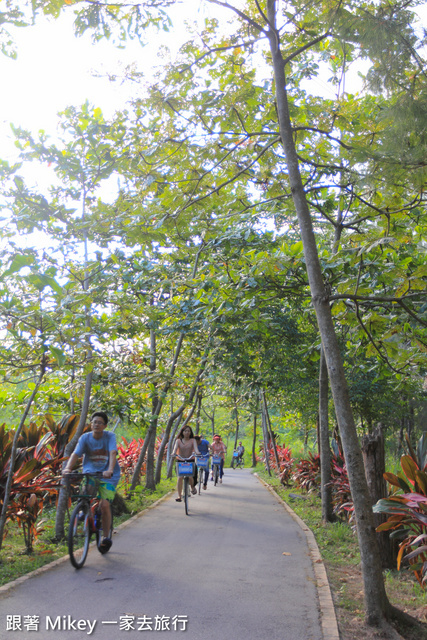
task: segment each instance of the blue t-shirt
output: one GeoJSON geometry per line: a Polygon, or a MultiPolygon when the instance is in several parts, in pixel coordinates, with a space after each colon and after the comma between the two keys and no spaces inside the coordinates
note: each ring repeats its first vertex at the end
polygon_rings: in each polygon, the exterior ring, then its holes
{"type": "Polygon", "coordinates": [[[198,446],[199,452],[203,455],[207,455],[209,452],[209,443],[207,440],[203,439],[202,438],[198,444],[198,446]]]}
{"type": "MultiPolygon", "coordinates": [[[[96,439],[91,432],[83,434],[80,438],[74,452],[80,457],[83,456],[83,472],[91,473],[96,472],[101,472],[107,470],[109,466],[109,453],[114,450],[117,451],[116,438],[113,432],[104,431],[100,439],[96,439]]],[[[105,479],[116,487],[120,476],[120,467],[117,459],[111,479],[105,479]]]]}

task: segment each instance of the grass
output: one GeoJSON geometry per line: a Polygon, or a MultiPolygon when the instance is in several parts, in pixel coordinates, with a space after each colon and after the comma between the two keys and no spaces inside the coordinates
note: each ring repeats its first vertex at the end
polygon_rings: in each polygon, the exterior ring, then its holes
{"type": "MultiPolygon", "coordinates": [[[[61,557],[68,553],[66,542],[57,543],[53,541],[55,534],[55,506],[51,506],[44,509],[39,534],[34,543],[34,549],[32,553],[26,553],[22,530],[14,523],[8,521],[0,555],[0,586],[16,579],[61,557]]],[[[125,500],[128,511],[114,516],[114,524],[117,526],[139,512],[147,508],[167,493],[173,489],[176,483],[175,479],[168,480],[163,479],[152,492],[141,486],[137,488],[131,497],[125,500]]]]}
{"type": "MultiPolygon", "coordinates": [[[[265,471],[257,469],[257,474],[275,490],[310,528],[316,539],[327,572],[342,640],[361,640],[373,638],[372,629],[367,629],[364,623],[363,583],[360,565],[360,555],[357,538],[350,525],[345,522],[323,524],[321,520],[321,501],[317,493],[306,494],[295,488],[284,488],[278,478],[268,476],[265,471]]],[[[399,632],[408,640],[420,640],[427,637],[427,591],[422,589],[410,570],[384,570],[385,585],[389,600],[396,607],[407,612],[421,622],[426,624],[425,631],[417,631],[399,632]]]]}

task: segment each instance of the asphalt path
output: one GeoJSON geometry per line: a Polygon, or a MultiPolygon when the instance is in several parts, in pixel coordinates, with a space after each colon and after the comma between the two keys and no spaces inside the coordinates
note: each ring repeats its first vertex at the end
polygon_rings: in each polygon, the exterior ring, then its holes
{"type": "Polygon", "coordinates": [[[166,636],[172,640],[184,637],[189,640],[322,640],[317,589],[305,534],[281,504],[249,470],[227,470],[223,483],[215,487],[209,481],[208,490],[190,499],[190,516],[185,516],[184,503],[176,503],[174,494],[115,534],[113,547],[104,557],[92,546],[83,569],[77,571],[66,561],[10,589],[0,597],[0,640],[81,640],[91,638],[98,640],[136,640],[148,637],[166,636]]]}

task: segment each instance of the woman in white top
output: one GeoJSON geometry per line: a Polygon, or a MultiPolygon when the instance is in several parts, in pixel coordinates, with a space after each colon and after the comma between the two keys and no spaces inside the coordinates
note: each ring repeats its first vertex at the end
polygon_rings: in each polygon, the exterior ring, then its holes
{"type": "MultiPolygon", "coordinates": [[[[173,451],[173,455],[186,459],[190,458],[194,458],[194,454],[200,455],[196,441],[192,430],[189,425],[184,425],[178,434],[176,439],[173,451]]],[[[178,476],[177,487],[178,497],[176,501],[180,502],[182,493],[182,484],[183,480],[182,477],[178,476]]],[[[196,494],[197,490],[194,486],[194,481],[193,477],[190,477],[190,483],[192,494],[196,494]]]]}

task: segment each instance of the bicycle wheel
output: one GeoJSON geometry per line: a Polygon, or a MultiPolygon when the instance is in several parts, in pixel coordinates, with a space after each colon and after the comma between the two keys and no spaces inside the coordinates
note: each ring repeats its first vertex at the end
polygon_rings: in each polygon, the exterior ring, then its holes
{"type": "Polygon", "coordinates": [[[184,477],[183,486],[184,501],[185,511],[186,515],[188,515],[188,509],[189,489],[189,479],[188,477],[184,477]]]}
{"type": "Polygon", "coordinates": [[[215,465],[214,474],[214,485],[216,486],[218,482],[219,476],[219,469],[218,465],[215,465]]]}
{"type": "Polygon", "coordinates": [[[90,510],[87,502],[80,502],[75,507],[72,513],[69,526],[68,537],[68,549],[71,563],[76,569],[80,569],[84,565],[88,552],[90,537],[90,510]]]}
{"type": "Polygon", "coordinates": [[[198,470],[199,477],[198,478],[198,491],[199,495],[201,494],[202,484],[202,479],[204,475],[204,469],[200,468],[198,470]]]}

